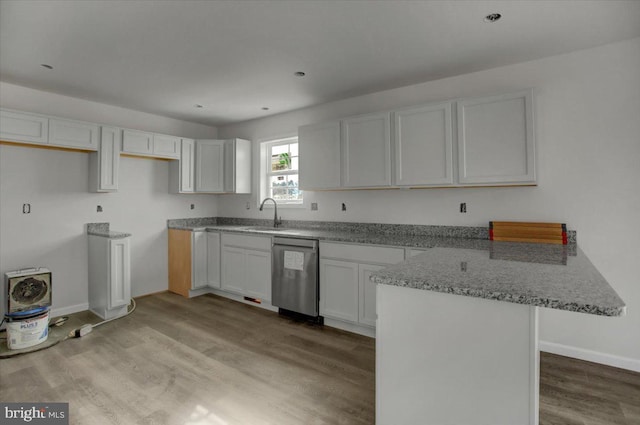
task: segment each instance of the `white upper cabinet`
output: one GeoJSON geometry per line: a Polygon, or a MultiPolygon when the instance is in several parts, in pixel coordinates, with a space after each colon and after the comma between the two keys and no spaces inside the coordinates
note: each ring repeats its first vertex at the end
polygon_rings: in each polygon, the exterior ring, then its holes
{"type": "Polygon", "coordinates": [[[453,156],[452,121],[451,116],[452,102],[415,107],[399,110],[394,113],[395,135],[394,139],[395,167],[395,185],[402,186],[444,186],[453,184],[453,156]]]}
{"type": "Polygon", "coordinates": [[[153,134],[153,155],[159,157],[163,157],[175,159],[179,159],[180,155],[181,139],[177,137],[157,134],[153,134]]]}
{"type": "Polygon", "coordinates": [[[192,193],[195,189],[195,140],[189,139],[182,139],[181,142],[180,157],[179,161],[172,161],[170,164],[170,180],[172,183],[172,193],[192,193]]]}
{"type": "Polygon", "coordinates": [[[134,130],[124,129],[122,139],[122,153],[140,156],[145,156],[172,159],[180,159],[181,138],[177,137],[134,130]]]}
{"type": "Polygon", "coordinates": [[[0,139],[5,141],[20,142],[27,142],[41,144],[48,144],[48,125],[49,119],[45,116],[14,111],[0,110],[0,139]]]}
{"type": "Polygon", "coordinates": [[[340,121],[308,125],[299,128],[298,135],[300,166],[299,176],[300,188],[304,190],[321,189],[330,189],[339,188],[341,184],[341,136],[340,121]]]}
{"type": "Polygon", "coordinates": [[[389,113],[378,113],[349,118],[342,121],[342,182],[344,187],[382,187],[391,185],[390,136],[390,122],[389,113]]]}
{"type": "Polygon", "coordinates": [[[229,193],[251,193],[251,141],[240,139],[227,139],[224,144],[224,192],[229,193]]]}
{"type": "Polygon", "coordinates": [[[134,130],[124,129],[122,137],[122,153],[130,154],[153,155],[153,133],[151,133],[134,130]]]}
{"type": "Polygon", "coordinates": [[[49,121],[49,137],[48,144],[53,145],[94,151],[98,149],[99,132],[100,130],[97,124],[78,121],[58,119],[59,118],[51,118],[49,121]]]}
{"type": "Polygon", "coordinates": [[[118,178],[121,140],[121,130],[113,127],[102,126],[100,134],[100,139],[97,152],[91,153],[89,158],[90,170],[90,192],[116,192],[118,188],[118,178]]]}
{"type": "Polygon", "coordinates": [[[532,184],[536,182],[533,119],[532,90],[505,95],[463,100],[459,101],[457,107],[458,131],[458,182],[463,185],[512,184],[532,184]]]}
{"type": "Polygon", "coordinates": [[[224,150],[225,140],[196,140],[195,192],[224,192],[224,150]]]}
{"type": "MultiPolygon", "coordinates": [[[[195,184],[195,192],[206,193],[251,193],[251,142],[243,139],[230,139],[226,140],[195,140],[195,150],[192,154],[194,158],[195,167],[191,167],[195,184]]],[[[181,184],[185,184],[189,177],[189,167],[185,158],[190,155],[189,146],[184,144],[184,139],[181,163],[181,184]]],[[[175,178],[172,172],[172,184],[175,188],[175,178]]],[[[180,193],[192,192],[193,190],[181,190],[180,193]]]]}

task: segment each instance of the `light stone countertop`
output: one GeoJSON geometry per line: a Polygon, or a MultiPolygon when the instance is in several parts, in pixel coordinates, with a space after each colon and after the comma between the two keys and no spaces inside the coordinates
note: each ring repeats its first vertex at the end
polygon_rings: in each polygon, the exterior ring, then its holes
{"type": "Polygon", "coordinates": [[[133,234],[115,231],[110,230],[109,223],[87,223],[87,234],[90,235],[103,237],[111,239],[120,239],[129,237],[133,234]]]}
{"type": "Polygon", "coordinates": [[[486,249],[471,249],[437,246],[405,261],[371,274],[371,281],[380,284],[392,285],[453,294],[606,316],[619,316],[625,314],[625,303],[578,247],[574,256],[567,255],[565,245],[553,245],[486,241],[486,249]]]}

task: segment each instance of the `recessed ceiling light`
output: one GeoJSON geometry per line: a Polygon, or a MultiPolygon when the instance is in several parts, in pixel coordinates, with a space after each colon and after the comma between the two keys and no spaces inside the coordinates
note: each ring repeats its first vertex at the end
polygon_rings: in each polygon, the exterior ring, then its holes
{"type": "Polygon", "coordinates": [[[197,108],[203,108],[203,105],[197,104],[195,104],[194,107],[197,108]]]}
{"type": "Polygon", "coordinates": [[[269,110],[271,108],[267,107],[262,107],[261,109],[265,111],[269,110]]]}
{"type": "Polygon", "coordinates": [[[41,64],[42,67],[52,70],[50,69],[53,69],[53,66],[46,64],[41,64]]]}
{"type": "Polygon", "coordinates": [[[306,74],[307,73],[300,71],[298,71],[294,73],[295,76],[300,77],[304,77],[306,74]]]}
{"type": "Polygon", "coordinates": [[[490,23],[498,21],[503,16],[499,13],[493,13],[486,16],[485,15],[484,21],[490,23]]]}

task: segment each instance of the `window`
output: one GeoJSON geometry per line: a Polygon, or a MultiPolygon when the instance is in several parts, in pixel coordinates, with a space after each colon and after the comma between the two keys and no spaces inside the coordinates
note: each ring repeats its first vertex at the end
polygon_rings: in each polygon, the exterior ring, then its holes
{"type": "Polygon", "coordinates": [[[299,189],[298,178],[299,167],[298,146],[297,136],[292,138],[282,139],[264,143],[263,150],[264,154],[263,157],[266,162],[263,166],[266,172],[262,173],[265,178],[262,186],[264,189],[262,199],[266,197],[270,197],[276,200],[280,204],[302,204],[303,200],[303,192],[299,189]]]}

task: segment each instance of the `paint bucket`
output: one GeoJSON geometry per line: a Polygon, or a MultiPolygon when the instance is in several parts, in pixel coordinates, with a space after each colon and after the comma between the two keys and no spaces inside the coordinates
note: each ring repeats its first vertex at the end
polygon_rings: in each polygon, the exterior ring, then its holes
{"type": "Polygon", "coordinates": [[[9,349],[21,349],[30,347],[37,345],[46,341],[48,337],[49,319],[49,312],[48,310],[43,313],[27,317],[19,317],[5,316],[7,323],[7,344],[9,349]]]}

